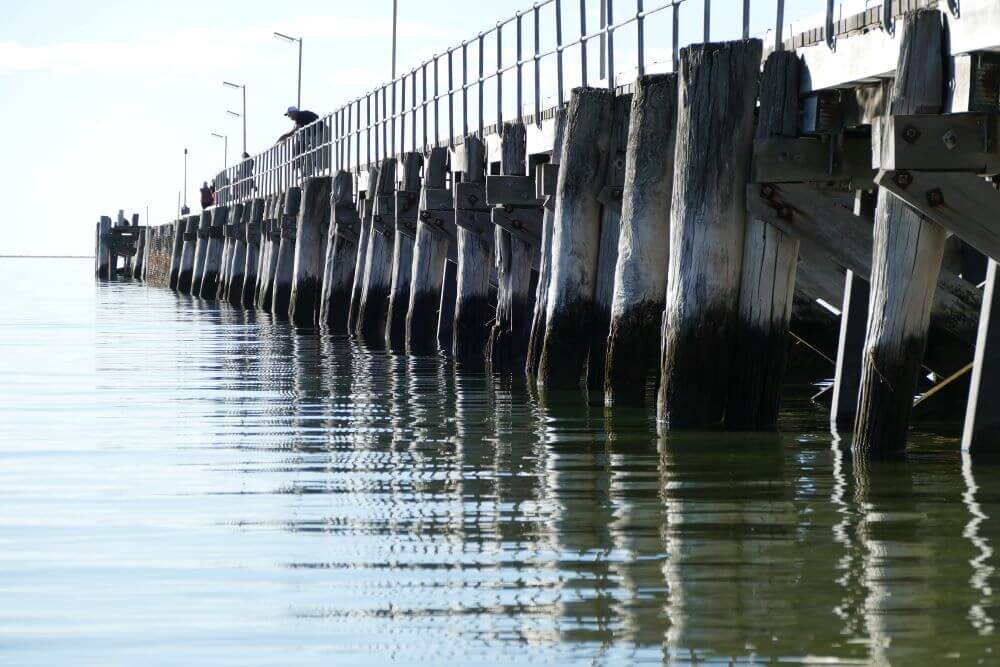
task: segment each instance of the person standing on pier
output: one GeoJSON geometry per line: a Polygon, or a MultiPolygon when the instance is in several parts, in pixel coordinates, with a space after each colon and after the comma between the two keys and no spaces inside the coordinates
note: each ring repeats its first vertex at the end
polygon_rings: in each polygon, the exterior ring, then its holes
{"type": "Polygon", "coordinates": [[[240,169],[241,193],[244,197],[248,196],[256,189],[253,180],[253,173],[255,162],[245,150],[242,154],[242,160],[240,164],[240,169]]]}
{"type": "Polygon", "coordinates": [[[214,202],[214,194],[206,180],[200,190],[200,202],[203,209],[211,207],[214,202]]]}
{"type": "MultiPolygon", "coordinates": [[[[296,168],[302,168],[300,156],[308,152],[322,144],[324,140],[324,123],[301,134],[293,144],[292,150],[296,168]]],[[[277,144],[293,136],[297,132],[319,120],[319,116],[311,111],[299,109],[295,106],[289,106],[285,115],[294,122],[294,127],[279,137],[277,144]]],[[[303,175],[307,175],[310,169],[303,169],[303,175]]]]}

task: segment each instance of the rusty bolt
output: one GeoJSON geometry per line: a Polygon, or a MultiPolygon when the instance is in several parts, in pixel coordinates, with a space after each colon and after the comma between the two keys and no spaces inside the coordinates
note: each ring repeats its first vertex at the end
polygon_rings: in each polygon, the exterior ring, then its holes
{"type": "Polygon", "coordinates": [[[470,204],[470,205],[474,205],[478,202],[478,198],[475,194],[471,194],[468,196],[468,200],[470,204]]]}
{"type": "Polygon", "coordinates": [[[953,130],[949,129],[942,137],[942,140],[944,144],[949,150],[953,149],[957,146],[958,142],[958,136],[953,130]]]}
{"type": "Polygon", "coordinates": [[[907,188],[912,182],[912,176],[906,171],[899,171],[894,174],[893,178],[893,182],[899,187],[903,188],[907,188]]]}
{"type": "Polygon", "coordinates": [[[614,201],[621,201],[623,194],[622,188],[616,188],[611,191],[611,196],[614,201]]]}
{"type": "Polygon", "coordinates": [[[769,200],[773,198],[775,194],[775,190],[773,186],[769,184],[763,184],[760,193],[762,198],[769,200]]]}
{"type": "Polygon", "coordinates": [[[507,214],[511,214],[513,210],[512,206],[508,204],[503,204],[503,209],[507,214]]]}
{"type": "Polygon", "coordinates": [[[911,144],[918,140],[921,135],[921,133],[918,129],[911,125],[907,125],[902,132],[902,137],[906,142],[911,144]]]}
{"type": "Polygon", "coordinates": [[[782,205],[777,212],[778,218],[784,220],[791,221],[793,214],[792,208],[786,205],[782,205]]]}
{"type": "Polygon", "coordinates": [[[942,191],[938,188],[935,188],[928,191],[926,194],[927,201],[930,206],[936,208],[944,205],[944,199],[942,191]]]}

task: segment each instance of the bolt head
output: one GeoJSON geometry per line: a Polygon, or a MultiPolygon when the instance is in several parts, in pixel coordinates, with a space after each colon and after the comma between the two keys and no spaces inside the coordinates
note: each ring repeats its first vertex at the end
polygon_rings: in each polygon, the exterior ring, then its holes
{"type": "Polygon", "coordinates": [[[954,131],[949,129],[942,137],[942,140],[944,144],[949,150],[953,149],[957,146],[958,142],[958,135],[954,131]]]}
{"type": "Polygon", "coordinates": [[[903,129],[902,134],[903,139],[909,143],[915,142],[921,135],[920,131],[912,125],[908,125],[903,129]]]}
{"type": "Polygon", "coordinates": [[[901,171],[896,173],[893,177],[893,182],[898,186],[904,188],[908,187],[912,182],[912,177],[907,171],[901,171]]]}

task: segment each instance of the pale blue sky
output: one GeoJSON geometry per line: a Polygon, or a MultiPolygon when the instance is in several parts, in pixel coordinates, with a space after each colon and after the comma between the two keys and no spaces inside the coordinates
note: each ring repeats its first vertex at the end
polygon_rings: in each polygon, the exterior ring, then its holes
{"type": "MultiPolygon", "coordinates": [[[[248,148],[252,154],[265,148],[289,126],[283,110],[295,101],[296,48],[271,37],[274,30],[305,37],[303,107],[323,114],[389,78],[391,0],[267,2],[260,0],[176,0],[158,3],[117,0],[36,0],[30,3],[5,2],[0,30],[0,136],[4,156],[0,160],[0,192],[6,209],[0,237],[0,254],[90,254],[93,250],[93,224],[100,215],[149,211],[152,225],[172,219],[182,179],[182,150],[190,149],[188,204],[197,209],[197,186],[222,168],[223,145],[211,132],[228,134],[230,162],[239,154],[241,135],[240,120],[226,115],[226,109],[240,111],[240,93],[221,87],[224,79],[248,84],[248,148]]],[[[402,71],[528,6],[526,0],[503,0],[487,3],[435,0],[400,0],[399,66],[402,71]]],[[[713,40],[738,37],[742,0],[713,0],[713,40]]],[[[669,58],[670,38],[668,11],[647,20],[646,49],[650,60],[669,58]]],[[[701,38],[702,0],[686,0],[682,12],[682,44],[701,38]]],[[[752,0],[754,34],[772,26],[776,0],[752,0]]],[[[823,12],[824,0],[787,0],[787,20],[823,12]]],[[[563,0],[567,34],[577,27],[573,0],[563,0]]],[[[634,63],[615,62],[622,77],[634,63]]],[[[617,0],[616,9],[635,6],[628,0],[617,0]]],[[[589,11],[597,12],[598,0],[588,0],[589,11]]],[[[618,46],[628,51],[624,33],[618,46]]],[[[647,10],[661,1],[645,0],[647,10]]],[[[579,69],[570,63],[568,77],[579,69]]]]}

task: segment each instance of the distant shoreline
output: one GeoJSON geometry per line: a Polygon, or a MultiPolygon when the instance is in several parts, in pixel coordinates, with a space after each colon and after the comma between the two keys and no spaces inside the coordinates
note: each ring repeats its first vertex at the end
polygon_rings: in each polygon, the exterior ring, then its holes
{"type": "Polygon", "coordinates": [[[8,255],[0,254],[0,259],[17,258],[81,258],[94,259],[93,255],[86,256],[84,255],[8,255]]]}

